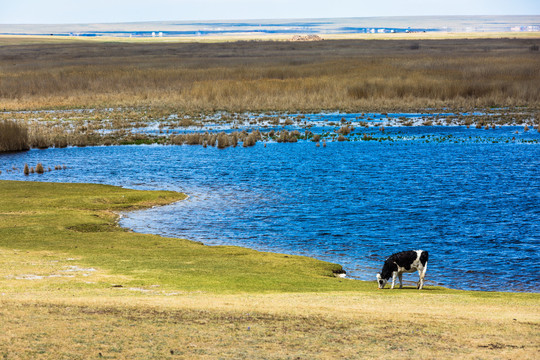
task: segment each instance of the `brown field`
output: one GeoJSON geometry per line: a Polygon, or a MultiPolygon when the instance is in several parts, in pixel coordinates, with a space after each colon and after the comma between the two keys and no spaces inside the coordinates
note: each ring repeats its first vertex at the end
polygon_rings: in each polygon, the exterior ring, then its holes
{"type": "Polygon", "coordinates": [[[186,294],[178,296],[141,296],[125,295],[126,291],[116,290],[125,297],[104,294],[100,297],[33,300],[15,299],[0,301],[0,319],[4,327],[0,337],[0,354],[9,359],[123,359],[402,359],[534,359],[538,354],[538,311],[532,311],[537,305],[537,298],[515,295],[506,302],[463,294],[445,295],[395,290],[392,297],[390,290],[370,293],[341,293],[254,295],[238,295],[186,294]]]}
{"type": "Polygon", "coordinates": [[[322,110],[363,111],[406,110],[432,108],[470,109],[497,106],[538,108],[540,104],[540,63],[539,38],[495,39],[443,39],[379,40],[342,39],[313,42],[253,41],[190,43],[58,40],[5,37],[0,40],[0,102],[5,110],[26,110],[30,109],[132,107],[164,108],[187,112],[241,111],[317,111],[322,110]]]}

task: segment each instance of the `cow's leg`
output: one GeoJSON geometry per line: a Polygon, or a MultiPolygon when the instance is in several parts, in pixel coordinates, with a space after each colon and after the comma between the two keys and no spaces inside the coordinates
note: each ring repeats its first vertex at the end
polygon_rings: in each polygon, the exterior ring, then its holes
{"type": "Polygon", "coordinates": [[[400,273],[398,274],[400,285],[400,289],[403,288],[402,279],[402,273],[400,273]]]}
{"type": "Polygon", "coordinates": [[[397,276],[397,272],[393,272],[392,277],[392,282],[391,289],[394,289],[396,277],[397,276]]]}
{"type": "Polygon", "coordinates": [[[422,269],[419,269],[419,280],[417,288],[421,290],[423,288],[424,282],[425,274],[427,270],[427,262],[423,267],[422,269]]]}

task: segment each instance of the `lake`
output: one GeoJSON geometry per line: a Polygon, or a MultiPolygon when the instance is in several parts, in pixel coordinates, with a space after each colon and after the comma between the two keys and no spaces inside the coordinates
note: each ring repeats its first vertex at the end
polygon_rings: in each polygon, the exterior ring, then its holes
{"type": "MultiPolygon", "coordinates": [[[[267,251],[304,255],[341,264],[351,279],[374,280],[386,257],[400,250],[423,249],[430,253],[426,283],[459,289],[538,292],[540,266],[538,262],[540,230],[540,135],[536,130],[523,133],[523,127],[511,126],[488,130],[448,126],[388,127],[384,133],[392,140],[328,142],[325,148],[310,141],[291,143],[258,143],[254,146],[221,149],[198,146],[121,146],[50,149],[0,155],[0,179],[39,181],[104,183],[139,189],[168,189],[188,193],[189,199],[172,205],[124,214],[120,224],[134,230],[191,239],[210,245],[235,245],[267,251]],[[46,166],[67,165],[67,170],[24,176],[21,171],[25,163],[33,166],[40,161],[46,166]],[[14,166],[21,170],[7,173],[14,166]]],[[[416,281],[417,274],[405,274],[404,280],[416,281]]]]}

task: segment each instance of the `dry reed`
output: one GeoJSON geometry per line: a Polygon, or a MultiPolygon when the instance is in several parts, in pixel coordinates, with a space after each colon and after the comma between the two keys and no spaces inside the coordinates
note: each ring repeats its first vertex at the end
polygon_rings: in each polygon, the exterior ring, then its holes
{"type": "Polygon", "coordinates": [[[45,173],[44,172],[44,169],[42,163],[39,163],[37,164],[35,169],[36,173],[41,174],[45,173]]]}
{"type": "Polygon", "coordinates": [[[30,147],[28,139],[28,132],[27,127],[17,122],[2,120],[0,123],[0,152],[19,151],[28,150],[30,147]]]}
{"type": "MultiPolygon", "coordinates": [[[[144,106],[156,108],[175,108],[187,112],[283,110],[288,111],[316,111],[324,109],[338,109],[348,111],[410,109],[433,107],[472,108],[496,106],[523,106],[538,107],[540,103],[540,63],[537,51],[530,51],[531,39],[453,39],[412,41],[402,40],[336,40],[313,43],[251,42],[170,44],[166,43],[131,44],[98,43],[71,43],[12,45],[3,46],[0,56],[0,101],[7,110],[70,107],[144,106]]],[[[192,120],[178,120],[187,125],[192,120]]]]}

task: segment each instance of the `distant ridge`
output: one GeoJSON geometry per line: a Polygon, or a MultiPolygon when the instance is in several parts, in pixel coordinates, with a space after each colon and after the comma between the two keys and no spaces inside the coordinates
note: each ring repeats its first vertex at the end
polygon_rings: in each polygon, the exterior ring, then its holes
{"type": "Polygon", "coordinates": [[[61,24],[57,25],[45,24],[0,24],[0,35],[44,35],[67,36],[104,36],[127,37],[166,37],[191,36],[258,34],[263,35],[274,34],[311,34],[315,35],[328,34],[431,32],[540,32],[540,15],[525,15],[521,16],[426,16],[404,17],[382,17],[301,19],[214,21],[180,21],[86,24],[61,24]]]}

